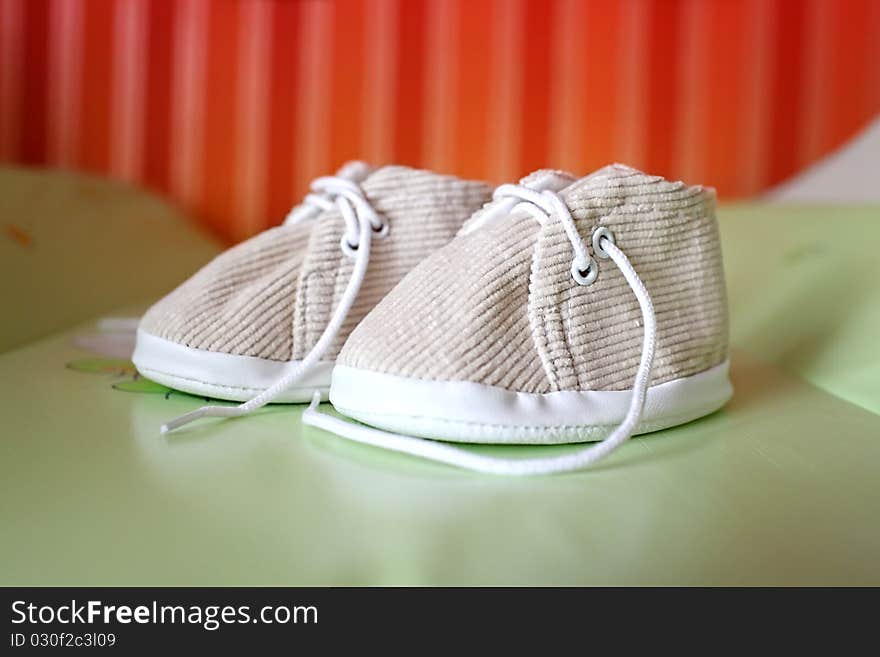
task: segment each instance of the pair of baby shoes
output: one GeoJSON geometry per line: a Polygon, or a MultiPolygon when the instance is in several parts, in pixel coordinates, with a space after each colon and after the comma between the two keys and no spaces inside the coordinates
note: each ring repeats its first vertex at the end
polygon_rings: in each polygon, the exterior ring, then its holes
{"type": "Polygon", "coordinates": [[[631,436],[682,424],[717,410],[729,399],[727,306],[713,190],[651,176],[623,165],[611,165],[580,179],[561,171],[539,170],[517,183],[498,187],[400,166],[375,168],[356,161],[312,183],[312,192],[277,226],[225,252],[149,310],[140,323],[133,361],[142,375],[179,390],[244,403],[206,406],[164,425],[167,432],[202,416],[238,416],[272,402],[312,402],[302,421],[348,438],[475,470],[503,474],[543,474],[584,468],[611,452],[631,436]],[[509,444],[596,443],[579,450],[542,458],[496,458],[461,449],[450,442],[509,444]],[[354,422],[321,413],[317,402],[328,395],[336,410],[354,422]]]}

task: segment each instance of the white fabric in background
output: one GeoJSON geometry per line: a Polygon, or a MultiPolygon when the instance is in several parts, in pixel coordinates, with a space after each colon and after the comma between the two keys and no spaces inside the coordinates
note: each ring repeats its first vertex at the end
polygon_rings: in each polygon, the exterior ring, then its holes
{"type": "Polygon", "coordinates": [[[809,168],[769,192],[766,196],[766,200],[777,203],[875,204],[880,202],[880,117],[877,117],[850,141],[809,168]]]}

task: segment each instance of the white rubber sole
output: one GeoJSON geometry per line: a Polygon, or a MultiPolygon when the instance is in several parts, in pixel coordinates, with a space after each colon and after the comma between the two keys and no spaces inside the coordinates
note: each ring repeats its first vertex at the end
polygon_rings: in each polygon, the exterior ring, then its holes
{"type": "MultiPolygon", "coordinates": [[[[174,389],[201,396],[234,401],[247,401],[272,385],[290,369],[298,365],[299,361],[276,361],[247,356],[235,355],[190,348],[138,329],[135,348],[132,360],[140,373],[150,379],[174,389]]],[[[309,403],[315,390],[320,390],[323,398],[327,398],[334,362],[322,361],[304,376],[297,385],[280,396],[275,402],[300,403],[309,403]]]]}
{"type": "MultiPolygon", "coordinates": [[[[333,370],[330,400],[339,412],[369,425],[396,433],[456,442],[526,444],[554,444],[600,440],[624,419],[631,397],[631,391],[563,391],[540,394],[521,393],[475,383],[421,380],[338,365],[333,370]]],[[[730,399],[733,390],[728,376],[729,362],[725,362],[698,374],[652,386],[648,390],[642,421],[635,433],[646,433],[685,423],[716,411],[730,399]]]]}

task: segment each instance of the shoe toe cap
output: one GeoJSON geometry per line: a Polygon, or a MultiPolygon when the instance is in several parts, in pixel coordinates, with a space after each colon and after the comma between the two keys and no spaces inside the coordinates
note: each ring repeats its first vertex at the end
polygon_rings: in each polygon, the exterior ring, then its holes
{"type": "Polygon", "coordinates": [[[299,272],[303,261],[308,233],[298,226],[271,229],[224,252],[148,310],[141,320],[140,331],[194,349],[277,360],[290,360],[292,352],[292,322],[299,272]]]}

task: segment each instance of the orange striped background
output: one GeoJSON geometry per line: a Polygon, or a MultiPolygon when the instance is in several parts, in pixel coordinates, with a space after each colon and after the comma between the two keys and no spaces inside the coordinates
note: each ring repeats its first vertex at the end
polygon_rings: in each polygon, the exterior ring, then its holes
{"type": "Polygon", "coordinates": [[[880,109],[880,0],[0,0],[0,159],[7,162],[85,169],[139,183],[172,197],[224,238],[237,241],[279,220],[313,178],[356,156],[375,162],[397,161],[501,182],[547,165],[582,172],[616,160],[661,174],[711,184],[727,197],[753,194],[791,175],[845,140],[880,109]]]}

